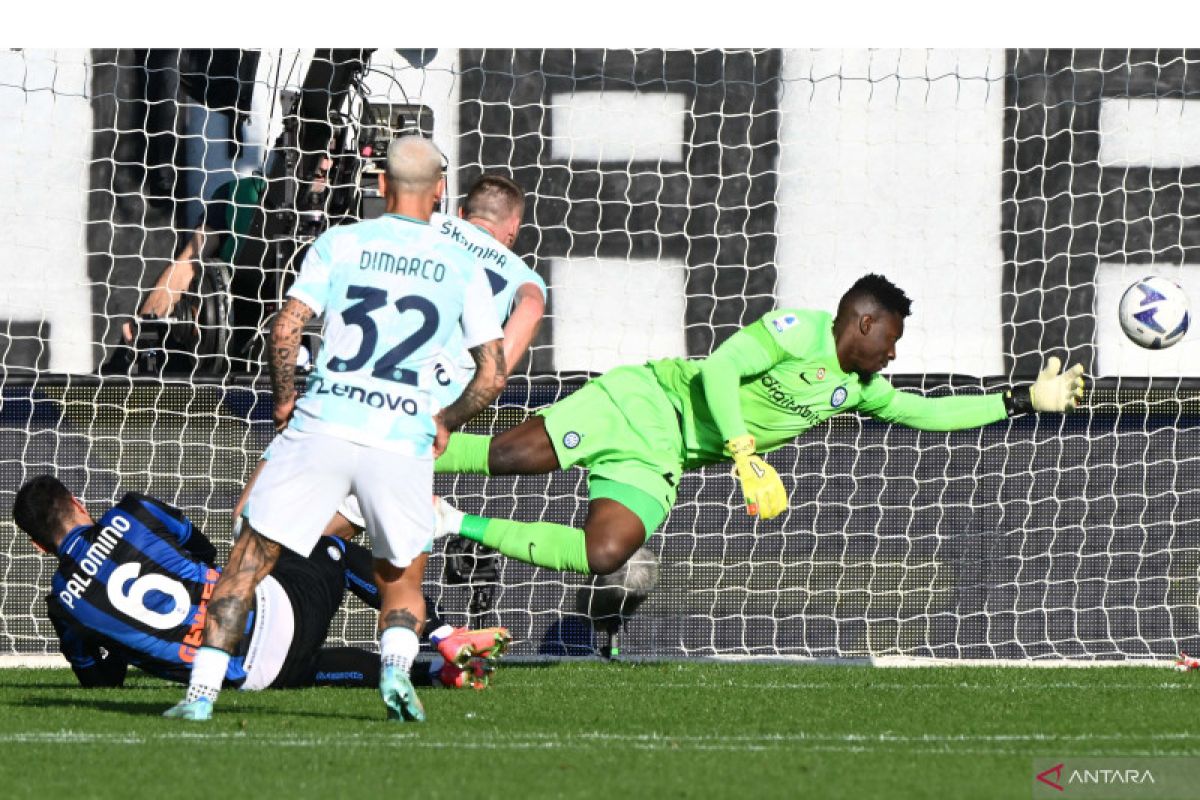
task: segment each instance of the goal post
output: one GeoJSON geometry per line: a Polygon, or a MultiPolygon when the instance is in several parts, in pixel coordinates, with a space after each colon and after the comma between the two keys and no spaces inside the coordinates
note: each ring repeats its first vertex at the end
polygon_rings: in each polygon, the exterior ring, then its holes
{"type": "MultiPolygon", "coordinates": [[[[94,509],[132,490],[177,504],[227,553],[230,509],[272,433],[269,389],[260,366],[232,370],[222,351],[155,370],[135,358],[101,374],[119,347],[120,328],[188,237],[222,182],[262,169],[269,186],[260,221],[237,234],[258,247],[205,257],[205,279],[193,287],[202,343],[235,326],[232,280],[251,258],[280,284],[262,300],[268,311],[316,231],[372,212],[363,146],[400,125],[430,133],[448,158],[452,203],[481,172],[509,174],[528,192],[525,223],[515,247],[549,284],[547,320],[497,406],[472,423],[474,432],[503,431],[611,367],[664,357],[703,357],[742,325],[777,307],[829,308],[861,273],[885,273],[916,301],[889,378],[901,389],[931,394],[976,393],[1031,379],[1050,354],[1088,367],[1088,402],[1072,416],[1028,416],[970,431],[930,434],[844,414],[769,456],[790,493],[789,511],[765,523],[745,516],[736,480],[719,466],[682,476],[676,508],[648,544],[660,561],[658,586],[621,633],[622,656],[1078,663],[1155,663],[1200,647],[1200,349],[1194,333],[1167,351],[1141,351],[1120,334],[1115,306],[1126,285],[1148,273],[1170,276],[1199,300],[1200,187],[1200,65],[1190,51],[1006,51],[576,50],[316,51],[8,51],[0,56],[0,158],[17,176],[0,229],[0,277],[10,289],[0,304],[0,656],[43,657],[56,649],[42,600],[55,564],[34,551],[9,518],[14,491],[31,476],[54,471],[94,509]],[[331,175],[328,193],[311,192],[318,168],[331,175]]],[[[427,576],[427,592],[452,622],[508,625],[520,658],[597,656],[605,643],[575,602],[585,580],[438,541],[427,576]]],[[[587,508],[585,474],[574,469],[542,477],[438,476],[437,489],[472,514],[581,525],[587,508]]],[[[336,643],[373,644],[374,614],[350,600],[330,634],[336,643]]]]}

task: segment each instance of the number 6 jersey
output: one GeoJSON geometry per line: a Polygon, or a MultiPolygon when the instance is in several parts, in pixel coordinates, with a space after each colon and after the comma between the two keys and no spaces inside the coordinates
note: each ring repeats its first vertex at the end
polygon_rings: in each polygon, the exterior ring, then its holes
{"type": "Polygon", "coordinates": [[[434,433],[430,394],[436,357],[460,328],[466,349],[503,337],[486,275],[475,256],[453,243],[426,222],[390,213],[382,217],[328,230],[314,242],[288,295],[325,316],[322,349],[291,423],[296,430],[324,434],[417,457],[429,455],[434,433]]]}
{"type": "MultiPolygon", "coordinates": [[[[57,554],[60,566],[52,578],[47,604],[50,618],[60,638],[61,649],[84,685],[118,685],[128,662],[168,680],[186,680],[200,640],[206,609],[220,571],[211,566],[217,555],[211,543],[178,510],[142,495],[129,492],[94,525],[77,527],[62,541],[57,554]],[[104,674],[118,668],[121,675],[104,674]]],[[[236,653],[227,676],[235,684],[245,677],[242,654],[236,653]]]]}

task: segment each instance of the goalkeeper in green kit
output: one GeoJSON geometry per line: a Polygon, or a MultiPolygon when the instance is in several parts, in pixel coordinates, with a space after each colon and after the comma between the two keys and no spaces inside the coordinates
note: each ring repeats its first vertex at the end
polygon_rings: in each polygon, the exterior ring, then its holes
{"type": "Polygon", "coordinates": [[[777,472],[758,455],[779,448],[835,414],[854,410],[884,421],[924,430],[942,431],[975,428],[1026,412],[1067,412],[1078,406],[1084,387],[1082,364],[1060,373],[1060,359],[1051,357],[1033,385],[985,395],[934,398],[898,391],[877,373],[893,360],[912,303],[904,292],[879,274],[861,277],[840,300],[836,316],[813,310],[776,310],[737,332],[704,360],[667,359],[613,369],[517,426],[493,437],[454,433],[435,471],[497,475],[540,474],[577,465],[588,469],[589,511],[582,530],[548,522],[523,522],[469,516],[438,500],[439,534],[454,533],[500,551],[504,555],[545,568],[603,575],[619,569],[665,519],[676,500],[676,486],[682,471],[732,460],[750,514],[768,520],[785,510],[788,498],[777,472]]]}

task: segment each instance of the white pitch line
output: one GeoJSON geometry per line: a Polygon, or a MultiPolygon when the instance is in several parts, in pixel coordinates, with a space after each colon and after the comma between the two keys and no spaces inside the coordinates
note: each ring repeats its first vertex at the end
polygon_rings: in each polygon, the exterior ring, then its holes
{"type": "MultiPolygon", "coordinates": [[[[274,733],[263,734],[191,731],[154,734],[119,734],[67,731],[0,732],[0,743],[15,744],[145,745],[154,742],[186,742],[190,744],[218,744],[234,741],[251,745],[302,748],[353,747],[398,745],[427,749],[469,749],[495,751],[508,750],[626,748],[641,750],[679,750],[749,752],[790,748],[826,752],[912,752],[958,754],[1021,754],[1029,751],[1010,747],[1022,743],[1032,745],[1134,741],[1155,743],[1200,742],[1200,732],[1163,732],[1141,735],[1110,733],[1059,735],[1036,733],[998,734],[926,734],[909,736],[887,732],[873,734],[800,732],[789,734],[737,735],[675,735],[659,733],[640,734],[525,732],[503,734],[503,739],[469,741],[431,737],[416,732],[362,733],[340,733],[328,736],[297,736],[274,733]],[[1011,745],[1006,748],[987,745],[1011,745]]],[[[1130,756],[1126,748],[1112,752],[1130,756]]],[[[1181,755],[1180,751],[1169,751],[1167,755],[1181,755]]],[[[1200,752],[1189,748],[1188,754],[1200,752]]]]}
{"type": "MultiPolygon", "coordinates": [[[[988,684],[960,683],[950,684],[928,683],[872,683],[855,686],[839,683],[802,682],[737,684],[673,683],[655,683],[639,684],[639,688],[700,690],[705,689],[734,690],[833,690],[851,688],[863,690],[936,690],[957,689],[978,691],[1051,690],[1080,690],[1095,691],[1100,690],[1139,691],[1159,689],[1173,691],[1199,689],[1187,681],[1149,684],[1112,684],[1100,683],[1094,684],[1067,682],[1042,683],[1026,686],[1015,684],[988,684]]],[[[514,687],[494,687],[498,689],[509,689],[514,687]]]]}

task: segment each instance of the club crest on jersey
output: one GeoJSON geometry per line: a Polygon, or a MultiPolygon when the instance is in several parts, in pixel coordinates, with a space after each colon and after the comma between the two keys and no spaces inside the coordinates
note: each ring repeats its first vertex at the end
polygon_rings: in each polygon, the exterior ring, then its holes
{"type": "Polygon", "coordinates": [[[839,408],[847,401],[848,393],[845,387],[840,386],[833,391],[830,399],[830,403],[833,408],[839,408]]]}
{"type": "Polygon", "coordinates": [[[581,436],[577,432],[571,431],[563,435],[563,445],[568,449],[573,449],[579,446],[581,442],[581,436]]]}
{"type": "Polygon", "coordinates": [[[327,553],[331,561],[337,562],[341,560],[341,552],[337,546],[333,545],[329,545],[327,548],[327,553]]]}
{"type": "Polygon", "coordinates": [[[792,314],[788,314],[773,321],[774,326],[778,332],[782,332],[796,324],[798,320],[796,316],[792,314]]]}

